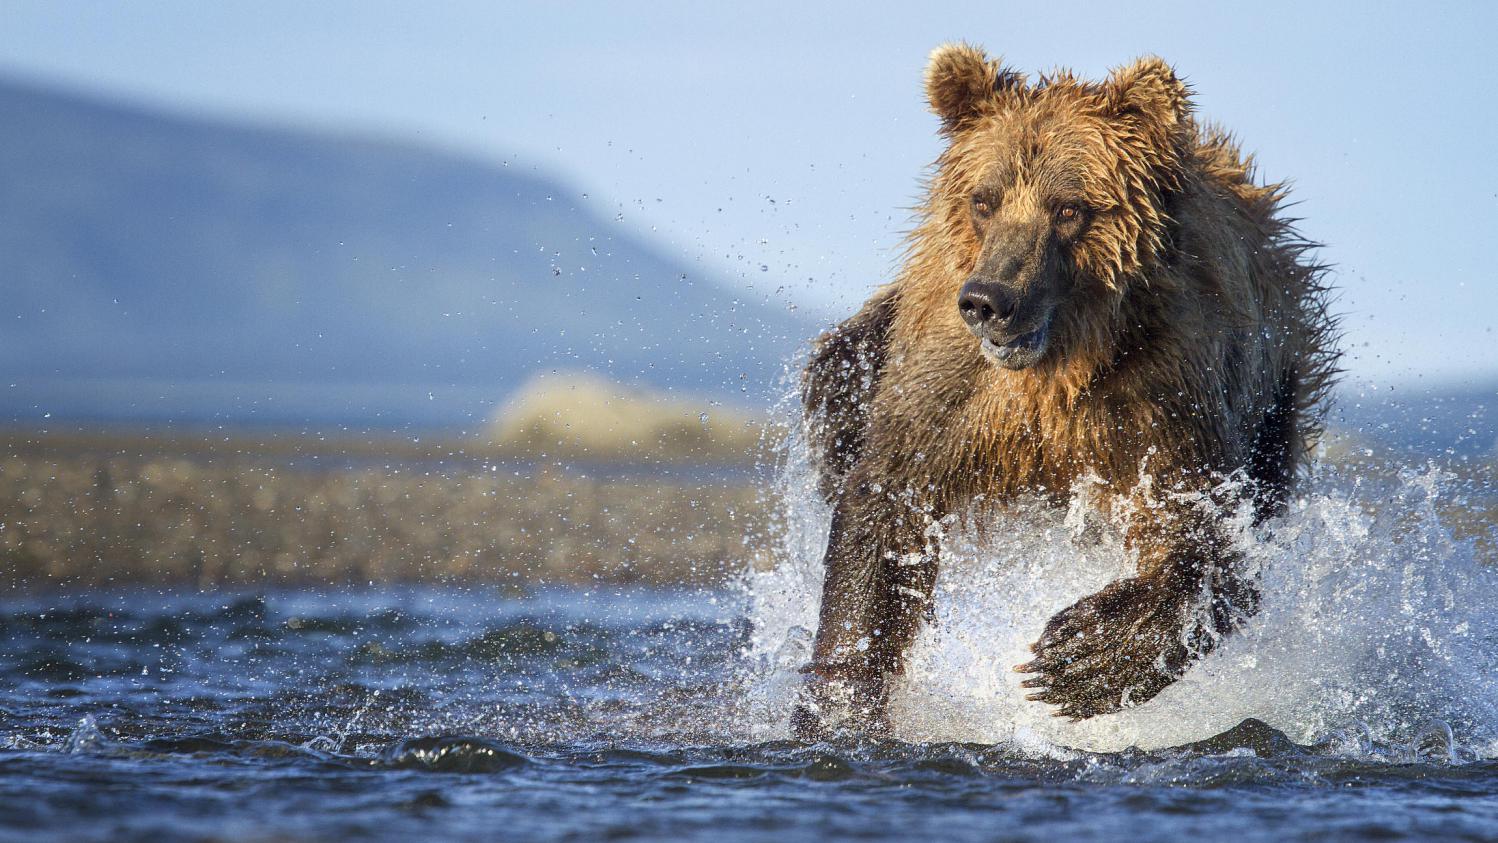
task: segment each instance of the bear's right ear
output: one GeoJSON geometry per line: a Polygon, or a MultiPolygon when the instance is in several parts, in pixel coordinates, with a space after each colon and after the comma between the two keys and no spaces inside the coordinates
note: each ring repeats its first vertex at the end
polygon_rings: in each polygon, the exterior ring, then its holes
{"type": "Polygon", "coordinates": [[[1146,56],[1127,66],[1115,69],[1105,87],[1105,102],[1115,115],[1137,114],[1145,117],[1154,124],[1169,132],[1174,131],[1186,123],[1192,111],[1191,89],[1175,72],[1171,66],[1158,57],[1146,56]]]}
{"type": "Polygon", "coordinates": [[[965,43],[948,43],[937,48],[931,53],[925,75],[926,94],[932,110],[942,118],[944,131],[951,132],[965,120],[977,114],[983,105],[999,91],[1024,86],[1023,75],[1002,68],[997,60],[989,59],[982,49],[965,43]]]}

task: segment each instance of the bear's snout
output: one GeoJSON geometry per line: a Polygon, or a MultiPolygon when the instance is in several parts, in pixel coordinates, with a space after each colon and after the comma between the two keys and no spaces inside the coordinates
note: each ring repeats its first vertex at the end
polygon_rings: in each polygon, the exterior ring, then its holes
{"type": "Polygon", "coordinates": [[[1016,310],[1016,296],[997,283],[970,280],[963,286],[959,295],[958,307],[964,321],[973,332],[981,337],[993,338],[1008,331],[1016,310]]]}
{"type": "Polygon", "coordinates": [[[1044,354],[1048,344],[1052,308],[1042,301],[1026,299],[1004,284],[988,280],[972,279],[963,284],[958,299],[958,311],[970,331],[979,341],[979,351],[992,362],[1007,369],[1024,369],[1036,363],[1044,354]]]}

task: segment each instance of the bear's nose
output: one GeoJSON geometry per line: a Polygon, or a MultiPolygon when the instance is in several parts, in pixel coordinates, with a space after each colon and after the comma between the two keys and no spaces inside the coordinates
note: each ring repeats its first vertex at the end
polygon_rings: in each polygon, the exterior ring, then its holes
{"type": "Polygon", "coordinates": [[[968,281],[962,288],[959,295],[958,308],[965,323],[975,332],[991,330],[1004,326],[1013,317],[1016,305],[1015,297],[999,285],[977,281],[968,281]]]}

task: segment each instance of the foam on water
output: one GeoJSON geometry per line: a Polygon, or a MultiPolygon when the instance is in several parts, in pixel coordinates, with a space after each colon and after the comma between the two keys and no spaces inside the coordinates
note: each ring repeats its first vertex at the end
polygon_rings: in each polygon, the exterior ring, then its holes
{"type": "MultiPolygon", "coordinates": [[[[1446,480],[1435,468],[1376,479],[1324,466],[1301,490],[1286,515],[1255,530],[1245,512],[1233,520],[1236,546],[1261,574],[1262,610],[1183,678],[1144,706],[1074,724],[1052,716],[1050,706],[1028,700],[1011,666],[1029,659],[1028,648],[1054,612],[1133,570],[1116,525],[1102,523],[1087,503],[1093,489],[1082,483],[1068,511],[1035,502],[1017,505],[981,543],[970,535],[947,535],[943,543],[933,622],[923,628],[892,696],[891,715],[897,736],[909,740],[1009,743],[1045,754],[1172,746],[1209,737],[1251,717],[1266,721],[1300,743],[1321,741],[1364,754],[1376,746],[1409,745],[1450,724],[1461,757],[1498,757],[1498,601],[1498,573],[1482,562],[1472,541],[1455,537],[1440,515],[1446,480]]],[[[786,534],[774,565],[747,576],[755,707],[765,734],[782,733],[815,629],[829,512],[817,495],[804,454],[790,460],[783,479],[786,534]]]]}

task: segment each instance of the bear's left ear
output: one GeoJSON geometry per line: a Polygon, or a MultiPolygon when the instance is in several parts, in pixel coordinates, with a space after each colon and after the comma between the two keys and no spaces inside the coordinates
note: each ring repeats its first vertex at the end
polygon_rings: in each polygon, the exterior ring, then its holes
{"type": "Polygon", "coordinates": [[[1109,110],[1118,117],[1135,113],[1170,133],[1188,120],[1192,107],[1189,88],[1166,62],[1157,57],[1149,56],[1112,72],[1105,86],[1104,98],[1109,110]]]}
{"type": "Polygon", "coordinates": [[[950,133],[966,120],[978,114],[999,92],[1024,87],[1024,76],[1003,68],[1000,62],[989,58],[981,48],[965,43],[949,43],[936,48],[930,55],[925,75],[926,94],[932,111],[942,118],[944,131],[950,133]]]}

